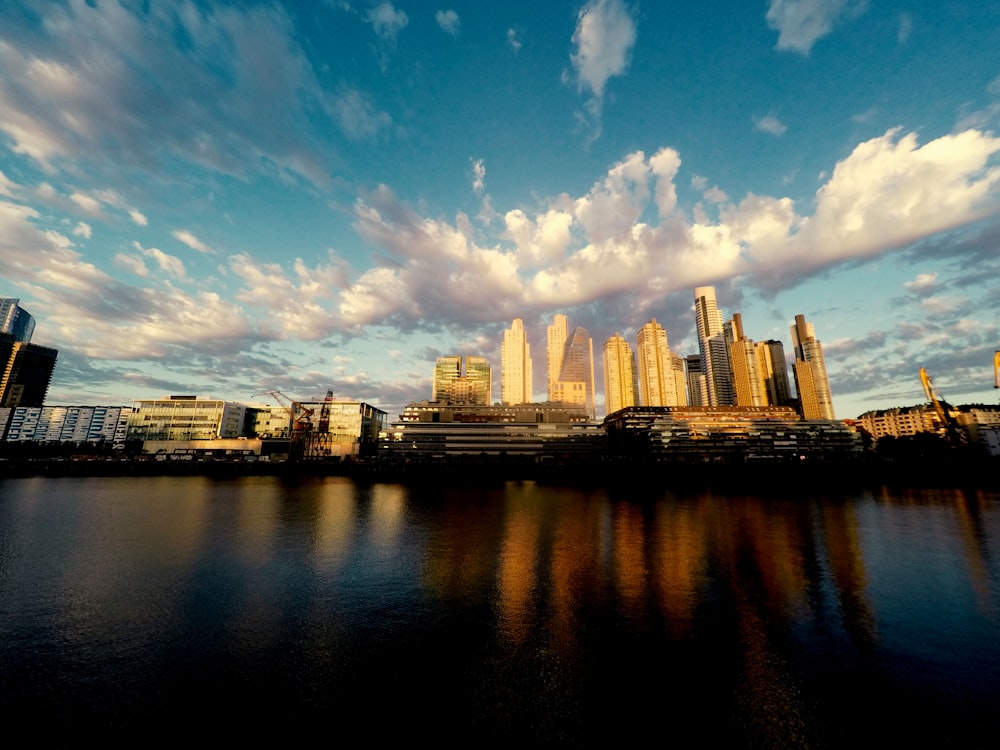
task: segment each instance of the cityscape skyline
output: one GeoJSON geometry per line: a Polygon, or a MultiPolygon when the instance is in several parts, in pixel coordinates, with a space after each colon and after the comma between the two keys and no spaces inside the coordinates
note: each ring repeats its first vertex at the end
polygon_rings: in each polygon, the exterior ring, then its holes
{"type": "Polygon", "coordinates": [[[536,400],[547,396],[549,376],[539,363],[555,314],[592,333],[598,348],[616,331],[630,335],[655,318],[678,355],[699,351],[691,289],[712,285],[719,310],[741,312],[749,340],[785,342],[788,368],[794,363],[787,313],[801,314],[819,330],[835,414],[842,417],[924,401],[918,371],[924,366],[950,402],[993,403],[992,355],[1000,345],[1000,88],[995,3],[731,3],[715,8],[600,0],[493,7],[467,1],[432,6],[399,0],[352,0],[342,3],[124,3],[16,0],[0,8],[0,276],[37,322],[40,341],[60,353],[46,401],[55,404],[118,404],[180,392],[235,399],[275,389],[311,399],[328,391],[394,412],[430,393],[437,357],[481,355],[498,367],[503,330],[520,317],[536,358],[531,389],[536,400]]]}

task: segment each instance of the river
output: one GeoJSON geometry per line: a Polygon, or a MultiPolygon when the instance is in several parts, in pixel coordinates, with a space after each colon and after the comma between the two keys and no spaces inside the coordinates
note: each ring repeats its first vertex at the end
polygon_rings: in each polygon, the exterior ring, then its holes
{"type": "Polygon", "coordinates": [[[284,740],[315,738],[349,744],[427,740],[445,746],[656,744],[741,747],[843,747],[881,743],[994,748],[1000,727],[1000,497],[997,491],[872,489],[833,494],[781,491],[776,494],[565,487],[526,482],[389,484],[345,478],[32,478],[0,480],[0,714],[10,737],[20,729],[64,747],[91,736],[106,741],[161,738],[258,739],[279,731],[284,740]]]}

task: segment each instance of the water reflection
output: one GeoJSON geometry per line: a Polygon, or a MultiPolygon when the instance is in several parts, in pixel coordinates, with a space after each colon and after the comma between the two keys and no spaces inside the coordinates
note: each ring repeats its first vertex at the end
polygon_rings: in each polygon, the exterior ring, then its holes
{"type": "Polygon", "coordinates": [[[999,724],[991,709],[1000,694],[1000,626],[997,619],[999,515],[996,492],[900,491],[884,488],[850,497],[781,497],[546,487],[527,481],[467,488],[358,483],[344,478],[291,481],[257,478],[223,481],[195,478],[0,481],[0,705],[7,715],[42,706],[82,726],[121,726],[122,716],[142,717],[221,694],[276,715],[318,720],[335,705],[347,722],[374,698],[417,722],[444,712],[455,735],[580,744],[640,737],[653,727],[699,728],[705,740],[784,746],[838,745],[865,739],[865,722],[895,722],[896,739],[965,738],[973,743],[999,724]],[[915,704],[921,720],[905,719],[915,704]]]}

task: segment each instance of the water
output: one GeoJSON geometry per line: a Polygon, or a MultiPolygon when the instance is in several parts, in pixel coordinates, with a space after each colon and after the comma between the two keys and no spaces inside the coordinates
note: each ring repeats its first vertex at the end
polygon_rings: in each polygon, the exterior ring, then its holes
{"type": "Polygon", "coordinates": [[[471,488],[365,484],[341,477],[315,480],[166,478],[0,479],[0,715],[5,725],[66,746],[87,738],[261,739],[267,733],[351,743],[428,739],[449,746],[522,744],[576,746],[646,743],[740,747],[843,747],[877,743],[994,748],[1000,722],[1000,494],[994,492],[875,489],[850,495],[752,496],[554,487],[514,482],[471,488]]]}

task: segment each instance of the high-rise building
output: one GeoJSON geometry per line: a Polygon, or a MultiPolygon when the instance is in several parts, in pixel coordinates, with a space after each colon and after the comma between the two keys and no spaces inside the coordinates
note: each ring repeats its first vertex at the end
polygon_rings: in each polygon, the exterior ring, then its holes
{"type": "Polygon", "coordinates": [[[694,293],[695,313],[700,354],[702,358],[708,393],[709,406],[733,405],[734,399],[727,344],[724,329],[722,316],[717,306],[714,286],[695,287],[694,293]]]}
{"type": "Polygon", "coordinates": [[[547,327],[547,400],[552,401],[558,401],[554,396],[554,385],[558,382],[562,367],[562,362],[566,341],[568,337],[568,320],[566,315],[556,314],[552,325],[547,327]]]}
{"type": "Polygon", "coordinates": [[[436,359],[432,387],[432,401],[438,402],[446,399],[449,387],[455,380],[461,376],[461,356],[443,356],[436,359]]]}
{"type": "Polygon", "coordinates": [[[20,300],[16,298],[0,298],[0,333],[12,335],[17,342],[30,342],[35,326],[34,318],[19,305],[20,300]]]}
{"type": "Polygon", "coordinates": [[[0,333],[0,407],[39,407],[43,406],[58,354],[57,350],[17,340],[14,335],[7,333],[0,333]]]}
{"type": "Polygon", "coordinates": [[[617,331],[614,336],[608,339],[603,348],[604,388],[607,415],[613,413],[623,408],[636,405],[636,395],[638,391],[637,372],[635,357],[627,341],[617,331]]]}
{"type": "Polygon", "coordinates": [[[678,406],[688,406],[689,404],[686,392],[687,381],[686,358],[671,352],[672,368],[675,381],[675,388],[678,406]]]}
{"type": "Polygon", "coordinates": [[[686,381],[688,396],[688,405],[695,406],[708,406],[708,392],[706,375],[703,369],[703,361],[700,354],[692,354],[685,357],[686,381]]]}
{"type": "Polygon", "coordinates": [[[487,358],[476,356],[466,356],[465,361],[465,373],[462,372],[462,358],[458,356],[444,356],[436,359],[432,396],[432,401],[446,404],[461,405],[488,405],[492,398],[492,370],[487,358]]]}
{"type": "Polygon", "coordinates": [[[669,349],[666,330],[653,318],[640,329],[637,335],[639,382],[639,401],[642,406],[678,406],[681,402],[677,395],[677,389],[673,358],[669,349]]]}
{"type": "Polygon", "coordinates": [[[791,400],[787,365],[785,357],[783,342],[774,339],[762,342],[755,342],[755,348],[759,370],[764,381],[769,405],[783,406],[789,404],[791,400]]]}
{"type": "Polygon", "coordinates": [[[746,336],[743,330],[741,313],[735,313],[731,321],[727,324],[729,332],[729,355],[733,386],[736,406],[768,406],[766,385],[760,371],[755,343],[746,336]]]}
{"type": "Polygon", "coordinates": [[[820,342],[815,337],[813,325],[805,321],[804,315],[796,315],[791,331],[795,360],[793,366],[793,371],[800,404],[800,413],[805,420],[831,420],[835,419],[830,388],[820,342]]]}
{"type": "Polygon", "coordinates": [[[532,363],[530,355],[530,346],[527,341],[522,319],[513,319],[511,328],[505,330],[501,350],[501,399],[504,405],[516,405],[533,402],[532,371],[532,363]]]}
{"type": "Polygon", "coordinates": [[[554,385],[553,401],[583,406],[592,419],[596,417],[594,390],[594,370],[592,340],[588,330],[578,326],[566,340],[559,379],[554,385]]]}

